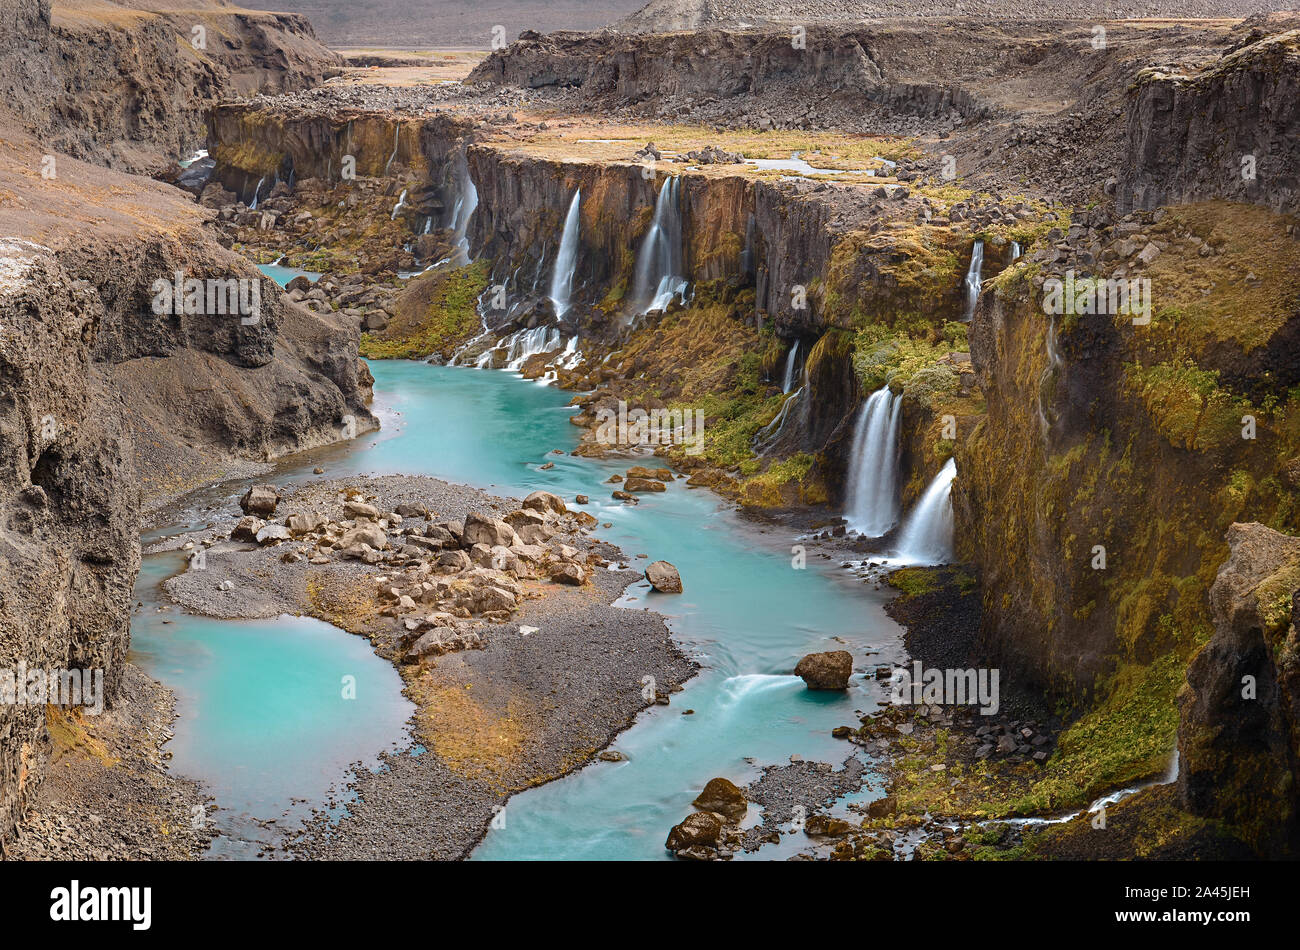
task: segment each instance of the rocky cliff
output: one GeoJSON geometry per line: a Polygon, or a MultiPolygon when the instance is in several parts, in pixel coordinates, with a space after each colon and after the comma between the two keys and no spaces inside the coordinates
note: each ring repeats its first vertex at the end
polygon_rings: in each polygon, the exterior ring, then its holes
{"type": "Polygon", "coordinates": [[[1178,784],[1185,807],[1194,814],[1217,819],[1238,830],[1259,853],[1272,857],[1300,854],[1300,797],[1294,777],[1300,766],[1300,658],[1297,653],[1300,618],[1300,539],[1254,523],[1231,525],[1226,538],[1231,552],[1209,591],[1216,631],[1188,668],[1186,685],[1179,695],[1179,748],[1181,763],[1178,784]]]}
{"type": "MultiPolygon", "coordinates": [[[[121,422],[121,400],[94,371],[92,348],[105,309],[93,289],[68,273],[47,247],[8,238],[0,242],[0,447],[0,632],[0,670],[102,670],[104,693],[110,702],[118,690],[128,643],[129,598],[139,562],[138,529],[139,498],[134,457],[121,422]]],[[[26,703],[0,705],[0,838],[7,836],[45,770],[50,751],[43,694],[26,703]]]]}
{"type": "Polygon", "coordinates": [[[1256,28],[1210,68],[1189,74],[1152,68],[1139,75],[1128,114],[1128,157],[1118,168],[1117,207],[1122,211],[1154,208],[1161,205],[1218,198],[1261,204],[1281,213],[1300,210],[1300,64],[1300,29],[1267,35],[1256,28]]]}
{"type": "Polygon", "coordinates": [[[315,84],[343,61],[319,44],[305,18],[289,14],[256,13],[205,0],[184,4],[71,0],[51,6],[48,0],[15,0],[16,8],[0,39],[7,53],[0,68],[0,106],[55,151],[130,171],[158,170],[203,145],[203,107],[222,96],[285,91],[315,84]]]}

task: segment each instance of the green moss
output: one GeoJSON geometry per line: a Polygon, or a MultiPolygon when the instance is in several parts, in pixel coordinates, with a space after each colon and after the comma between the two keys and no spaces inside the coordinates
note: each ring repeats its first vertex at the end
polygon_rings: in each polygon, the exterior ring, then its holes
{"type": "Polygon", "coordinates": [[[450,351],[472,338],[480,327],[477,302],[489,282],[490,261],[477,261],[464,267],[428,276],[429,286],[417,285],[408,289],[415,299],[399,303],[398,313],[383,332],[362,334],[360,354],[373,359],[409,359],[425,357],[437,353],[447,357],[450,351]]]}

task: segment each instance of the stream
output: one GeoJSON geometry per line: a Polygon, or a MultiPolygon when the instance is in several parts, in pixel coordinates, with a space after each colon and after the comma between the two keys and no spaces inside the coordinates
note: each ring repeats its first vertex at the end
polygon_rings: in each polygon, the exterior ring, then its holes
{"type": "MultiPolygon", "coordinates": [[[[630,507],[612,500],[606,478],[636,462],[551,454],[576,448],[579,430],[570,423],[570,393],[504,372],[386,360],[371,363],[381,431],[289,461],[258,481],[285,483],[360,474],[425,474],[514,496],[545,488],[571,501],[578,492],[591,496],[598,536],[623,548],[635,569],[651,559],[668,559],[682,571],[684,594],[656,595],[637,571],[620,605],[663,613],[681,647],[703,667],[667,707],[650,707],[612,744],[626,759],[597,763],[510,799],[503,827],[492,829],[473,855],[478,859],[667,859],[663,845],[668,829],[691,811],[690,802],[709,778],[722,775],[742,784],[756,777],[761,766],[788,763],[793,756],[841,765],[857,748],[829,734],[875,708],[885,695],[874,679],[855,674],[848,692],[811,692],[791,671],[802,654],[848,648],[860,669],[904,660],[900,628],[882,611],[889,595],[810,551],[806,567],[796,567],[791,532],[753,523],[707,489],[687,488],[682,480],[630,507]]],[[[185,564],[175,553],[147,556],[136,598],[144,602],[132,625],[134,660],[178,693],[179,714],[171,746],[175,771],[205,781],[221,807],[211,815],[221,833],[211,857],[253,857],[269,838],[268,821],[289,828],[309,807],[326,807],[330,786],[343,786],[350,763],[375,768],[380,751],[413,746],[404,723],[411,710],[392,665],[373,655],[367,642],[318,621],[284,617],[274,621],[234,622],[187,616],[165,602],[157,585],[185,564]],[[339,700],[341,675],[357,677],[357,699],[339,700]]],[[[204,523],[203,503],[233,506],[243,486],[224,485],[145,538],[146,542],[204,523]]],[[[784,852],[784,842],[756,853],[784,852]]]]}

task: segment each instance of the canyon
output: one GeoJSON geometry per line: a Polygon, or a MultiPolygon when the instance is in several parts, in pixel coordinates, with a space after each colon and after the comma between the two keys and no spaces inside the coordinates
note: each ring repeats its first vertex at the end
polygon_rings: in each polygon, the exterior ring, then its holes
{"type": "MultiPolygon", "coordinates": [[[[1300,749],[1295,650],[1300,611],[1300,234],[1298,230],[1300,17],[1243,10],[1248,19],[1117,21],[1051,20],[1004,18],[811,22],[794,45],[783,13],[744,29],[713,13],[645,10],[663,30],[522,35],[452,81],[411,81],[407,64],[359,68],[319,44],[304,18],[215,5],[193,12],[18,1],[0,76],[12,107],[0,146],[0,447],[0,615],[5,663],[104,670],[109,706],[129,706],[131,606],[145,528],[186,523],[145,552],[205,551],[214,569],[178,573],[164,589],[192,615],[265,621],[297,613],[361,636],[400,672],[427,753],[353,780],[359,797],[335,834],[312,817],[289,848],[300,857],[536,857],[574,831],[529,818],[526,832],[493,829],[494,810],[602,802],[589,761],[627,746],[653,763],[645,711],[684,695],[704,719],[749,675],[795,685],[799,652],[764,642],[733,669],[714,625],[722,600],[679,609],[652,592],[622,595],[655,610],[620,633],[614,607],[646,539],[668,548],[719,499],[741,513],[722,526],[778,577],[797,548],[839,570],[819,591],[834,622],[869,627],[848,653],[865,708],[852,727],[815,718],[819,739],[780,732],[752,771],[713,779],[686,822],[656,810],[651,836],[682,858],[784,855],[778,813],[841,764],[801,840],[817,858],[1293,857],[1300,842],[1294,776],[1300,749]],[[506,493],[536,489],[523,503],[426,482],[362,482],[369,463],[402,465],[387,478],[459,474],[418,458],[473,453],[424,430],[456,427],[428,386],[461,387],[479,369],[546,384],[554,405],[508,391],[533,413],[572,412],[526,467],[482,463],[506,493]],[[932,666],[1000,670],[1003,708],[997,718],[939,705],[889,706],[884,683],[908,656],[932,666]],[[153,282],[175,276],[258,282],[259,317],[155,312],[153,282]],[[669,436],[645,459],[641,437],[599,426],[627,409],[702,414],[702,442],[669,436]],[[564,655],[559,699],[543,699],[518,666],[564,655]],[[264,511],[230,502],[258,480],[294,483],[264,511]],[[591,693],[572,639],[593,634],[618,660],[590,661],[591,693]],[[1119,282],[1149,289],[1149,311],[1111,306],[1119,282]],[[455,797],[471,804],[430,829],[415,816],[455,797]],[[1100,806],[1125,834],[1089,838],[1085,817],[1100,806]],[[211,53],[176,44],[197,24],[222,37],[211,53]],[[646,701],[630,655],[664,672],[646,701]],[[1068,308],[1044,307],[1053,280],[1073,289],[1068,308]],[[458,676],[475,686],[470,706],[446,689],[458,676]],[[870,772],[872,801],[844,810],[870,772]],[[483,738],[493,728],[509,734],[508,754],[483,738]],[[764,816],[741,828],[745,800],[764,816]],[[583,490],[613,493],[590,510],[583,490]]],[[[0,840],[12,836],[53,768],[55,732],[35,707],[0,708],[0,840]]],[[[600,856],[642,854],[615,841],[600,856]]]]}

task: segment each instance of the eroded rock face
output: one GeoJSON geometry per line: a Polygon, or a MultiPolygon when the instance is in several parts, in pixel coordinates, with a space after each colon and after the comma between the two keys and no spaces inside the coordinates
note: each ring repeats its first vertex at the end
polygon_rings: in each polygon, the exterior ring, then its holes
{"type": "Polygon", "coordinates": [[[1220,570],[1210,593],[1216,632],[1189,665],[1186,684],[1179,695],[1179,790],[1185,807],[1195,814],[1224,821],[1266,856],[1280,856],[1300,851],[1300,794],[1293,781],[1300,758],[1300,664],[1296,623],[1300,620],[1300,538],[1285,535],[1259,524],[1232,524],[1227,535],[1231,554],[1220,570]]]}
{"type": "Polygon", "coordinates": [[[1294,145],[1300,134],[1300,31],[1289,31],[1251,42],[1225,56],[1217,66],[1193,77],[1151,71],[1144,73],[1133,95],[1129,115],[1127,160],[1118,166],[1117,206],[1121,212],[1175,203],[1221,198],[1262,204],[1278,212],[1294,212],[1300,205],[1300,151],[1294,145]]]}
{"type": "Polygon", "coordinates": [[[318,43],[306,18],[290,14],[254,13],[203,0],[156,12],[137,2],[87,4],[71,0],[60,5],[64,14],[52,26],[49,0],[16,0],[5,4],[3,35],[0,39],[0,88],[5,94],[3,101],[33,131],[47,137],[54,149],[94,163],[141,172],[165,155],[173,159],[203,142],[202,104],[224,95],[282,92],[318,83],[343,60],[318,43]],[[195,49],[189,41],[199,22],[206,30],[204,49],[195,49]]]}
{"type": "MultiPolygon", "coordinates": [[[[129,638],[129,597],[139,565],[138,533],[139,503],[132,453],[116,412],[116,401],[89,370],[94,330],[103,310],[95,294],[73,280],[44,247],[7,240],[0,242],[0,458],[0,668],[12,670],[21,662],[30,670],[101,670],[106,704],[117,697],[129,638]]],[[[0,838],[7,836],[45,771],[50,751],[43,705],[0,704],[0,838]]]]}

